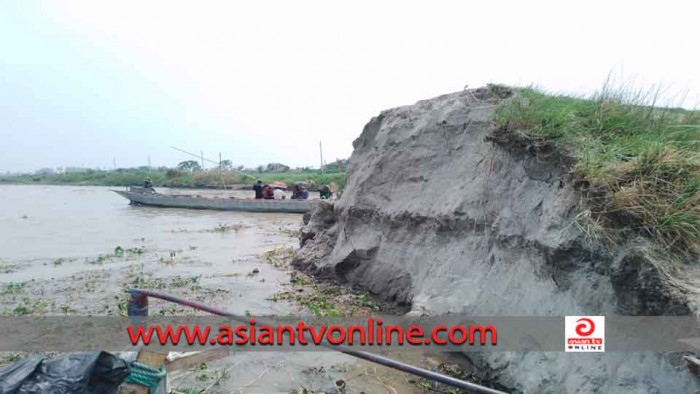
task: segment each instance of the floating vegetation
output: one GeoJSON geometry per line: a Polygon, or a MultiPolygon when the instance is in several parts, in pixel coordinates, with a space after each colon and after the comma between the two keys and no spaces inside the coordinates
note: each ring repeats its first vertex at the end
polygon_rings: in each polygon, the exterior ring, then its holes
{"type": "MultiPolygon", "coordinates": [[[[482,379],[476,374],[468,372],[463,366],[457,363],[449,362],[440,362],[438,365],[432,368],[436,372],[461,380],[467,381],[483,385],[487,385],[490,383],[482,379]]],[[[445,384],[424,378],[413,378],[408,380],[409,383],[422,389],[428,392],[451,394],[463,393],[464,391],[445,384]]]]}
{"type": "Polygon", "coordinates": [[[100,255],[94,260],[88,260],[88,263],[91,264],[103,264],[111,257],[100,255]]]}
{"type": "MultiPolygon", "coordinates": [[[[166,288],[166,283],[160,278],[154,278],[152,274],[148,274],[144,273],[144,268],[143,264],[141,264],[138,272],[135,271],[133,265],[129,267],[129,271],[127,277],[129,281],[122,284],[122,290],[119,294],[114,296],[117,306],[117,315],[124,316],[128,316],[128,303],[131,297],[128,289],[135,288],[153,290],[162,289],[166,288]]],[[[109,310],[108,306],[105,310],[109,310]]]]}
{"type": "Polygon", "coordinates": [[[135,254],[140,255],[144,253],[145,249],[144,245],[140,247],[134,247],[127,249],[127,252],[130,254],[135,254]]]}
{"type": "Polygon", "coordinates": [[[162,257],[160,258],[160,262],[166,265],[174,265],[177,254],[177,252],[175,251],[170,251],[169,254],[169,258],[162,257]]]}
{"type": "Polygon", "coordinates": [[[6,295],[7,294],[15,294],[23,292],[25,286],[25,282],[17,283],[10,282],[6,284],[0,294],[6,295]]]}
{"type": "Polygon", "coordinates": [[[4,260],[0,259],[0,273],[8,273],[12,272],[12,270],[9,264],[7,264],[4,260]]]}
{"type": "Polygon", "coordinates": [[[122,257],[126,254],[135,255],[139,255],[143,254],[145,250],[145,246],[137,247],[133,247],[126,249],[120,246],[117,246],[114,251],[114,255],[117,257],[122,257]]]}
{"type": "Polygon", "coordinates": [[[38,299],[33,301],[26,297],[22,299],[22,303],[18,305],[14,308],[10,310],[6,310],[3,315],[15,316],[30,315],[37,315],[46,313],[50,309],[55,309],[55,301],[50,301],[43,299],[38,299]]]}
{"type": "Polygon", "coordinates": [[[279,247],[265,252],[261,256],[266,262],[272,265],[277,268],[287,267],[296,253],[293,247],[279,247]]]}
{"type": "Polygon", "coordinates": [[[174,304],[172,305],[171,305],[166,308],[162,309],[159,311],[157,312],[162,316],[164,316],[168,314],[172,315],[176,315],[177,314],[179,310],[178,305],[174,304]]]}
{"type": "Polygon", "coordinates": [[[242,224],[218,224],[216,227],[210,230],[206,230],[206,232],[222,233],[226,233],[232,231],[236,231],[236,232],[247,227],[248,226],[246,226],[242,224]]]}
{"type": "MultiPolygon", "coordinates": [[[[235,231],[236,232],[245,228],[250,227],[243,224],[223,224],[221,223],[214,227],[210,229],[198,230],[198,232],[205,233],[227,233],[231,231],[235,231]]],[[[171,232],[174,233],[187,233],[191,230],[184,228],[179,228],[177,229],[172,229],[171,232]]]]}
{"type": "Polygon", "coordinates": [[[148,274],[139,276],[132,282],[127,284],[127,288],[131,287],[143,289],[163,289],[167,287],[166,284],[162,278],[154,278],[152,275],[148,274]]]}
{"type": "Polygon", "coordinates": [[[198,284],[201,275],[188,278],[177,276],[170,280],[170,287],[186,287],[192,285],[192,290],[196,290],[200,288],[198,284]]]}
{"type": "Polygon", "coordinates": [[[295,238],[300,239],[301,237],[301,230],[293,230],[286,228],[281,228],[280,231],[282,234],[295,238]]]}
{"type": "Polygon", "coordinates": [[[122,258],[126,256],[138,256],[142,255],[145,251],[145,246],[137,247],[131,247],[126,249],[121,246],[116,246],[112,254],[100,255],[93,260],[85,259],[90,264],[97,264],[101,265],[109,261],[114,258],[122,258]]]}
{"type": "MultiPolygon", "coordinates": [[[[130,298],[130,294],[125,291],[114,297],[116,301],[117,307],[117,315],[122,316],[128,316],[128,303],[130,298]]],[[[107,305],[106,310],[109,310],[107,305]]]]}
{"type": "Polygon", "coordinates": [[[60,309],[64,314],[72,314],[77,313],[77,310],[68,305],[62,305],[61,304],[60,309]]]}
{"type": "Polygon", "coordinates": [[[358,292],[347,286],[324,282],[319,282],[304,274],[295,272],[291,278],[292,289],[275,295],[269,299],[273,301],[288,300],[295,301],[312,312],[316,316],[365,316],[377,311],[391,312],[392,307],[366,292],[358,292]]]}

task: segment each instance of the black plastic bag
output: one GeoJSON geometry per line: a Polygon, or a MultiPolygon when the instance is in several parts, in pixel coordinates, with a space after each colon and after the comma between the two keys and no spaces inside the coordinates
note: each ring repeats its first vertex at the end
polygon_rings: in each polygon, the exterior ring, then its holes
{"type": "Polygon", "coordinates": [[[0,394],[21,394],[38,393],[67,394],[80,393],[93,394],[104,393],[108,394],[117,392],[119,386],[130,373],[129,365],[124,360],[106,352],[95,351],[95,352],[70,353],[51,359],[47,359],[37,356],[27,358],[0,368],[0,394]]]}

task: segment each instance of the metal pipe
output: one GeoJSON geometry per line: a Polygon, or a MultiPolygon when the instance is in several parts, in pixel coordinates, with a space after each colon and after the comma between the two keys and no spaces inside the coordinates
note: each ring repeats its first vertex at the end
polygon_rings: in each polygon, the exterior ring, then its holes
{"type": "MultiPolygon", "coordinates": [[[[324,342],[320,344],[327,348],[334,350],[375,363],[379,364],[428,379],[476,393],[497,394],[506,394],[504,392],[424,369],[369,352],[354,349],[343,346],[331,344],[324,342]]],[[[129,301],[128,311],[138,311],[142,316],[147,314],[148,301],[144,301],[144,296],[148,297],[152,297],[176,303],[221,316],[229,317],[235,320],[246,324],[250,324],[250,320],[246,317],[235,315],[228,311],[164,293],[147,290],[135,289],[129,289],[133,299],[129,301]]],[[[266,324],[259,320],[256,322],[266,324]]]]}

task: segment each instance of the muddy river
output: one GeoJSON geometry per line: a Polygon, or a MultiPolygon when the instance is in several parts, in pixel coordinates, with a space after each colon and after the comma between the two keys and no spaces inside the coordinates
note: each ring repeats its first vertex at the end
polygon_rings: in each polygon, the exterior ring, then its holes
{"type": "MultiPolygon", "coordinates": [[[[116,315],[124,313],[126,288],[137,287],[156,289],[223,308],[238,314],[267,315],[304,313],[304,307],[294,301],[274,296],[288,289],[293,270],[270,263],[270,255],[297,247],[302,216],[295,214],[270,214],[136,207],[106,187],[25,185],[2,185],[0,190],[0,312],[4,315],[116,315]]],[[[229,357],[208,363],[206,368],[182,372],[173,377],[171,384],[175,392],[348,392],[383,393],[424,392],[413,377],[333,352],[240,352],[229,357]]],[[[199,313],[190,309],[155,300],[150,305],[151,314],[188,315],[199,313]]],[[[403,360],[428,367],[438,362],[430,356],[413,352],[392,355],[403,360]]],[[[214,193],[210,191],[176,190],[180,193],[214,193]]],[[[237,196],[248,196],[252,191],[234,191],[237,196]]]]}

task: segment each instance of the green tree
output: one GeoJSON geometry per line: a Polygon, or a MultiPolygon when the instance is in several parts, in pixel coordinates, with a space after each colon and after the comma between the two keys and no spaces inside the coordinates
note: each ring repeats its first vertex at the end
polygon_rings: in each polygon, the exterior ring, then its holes
{"type": "Polygon", "coordinates": [[[197,161],[193,160],[189,160],[187,161],[179,162],[178,167],[180,170],[193,172],[201,170],[201,166],[200,165],[197,161]]]}

